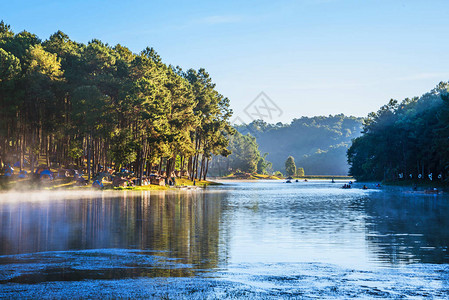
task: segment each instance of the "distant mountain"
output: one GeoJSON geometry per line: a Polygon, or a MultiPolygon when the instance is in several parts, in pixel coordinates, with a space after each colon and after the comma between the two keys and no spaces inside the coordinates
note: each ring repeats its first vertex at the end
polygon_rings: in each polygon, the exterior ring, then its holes
{"type": "Polygon", "coordinates": [[[266,159],[273,164],[273,170],[278,171],[285,172],[285,162],[288,156],[294,156],[297,167],[303,167],[306,175],[347,175],[349,168],[347,163],[346,152],[351,143],[351,140],[361,135],[363,118],[359,118],[340,114],[336,115],[309,117],[302,117],[298,119],[294,119],[290,124],[269,124],[260,120],[255,120],[249,124],[239,125],[235,127],[239,132],[245,135],[248,133],[255,136],[261,153],[269,153],[266,159]]]}

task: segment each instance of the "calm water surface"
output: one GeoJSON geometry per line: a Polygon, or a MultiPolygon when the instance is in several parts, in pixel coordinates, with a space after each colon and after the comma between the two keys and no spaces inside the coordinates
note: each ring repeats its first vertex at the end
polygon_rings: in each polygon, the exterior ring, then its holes
{"type": "Polygon", "coordinates": [[[449,290],[449,198],[445,195],[421,195],[407,193],[399,188],[388,188],[364,190],[356,187],[350,190],[340,189],[341,184],[315,181],[288,184],[278,181],[261,182],[227,182],[222,186],[197,191],[64,193],[0,194],[0,296],[49,297],[188,297],[199,298],[331,297],[344,298],[350,296],[377,297],[446,297],[449,290]]]}

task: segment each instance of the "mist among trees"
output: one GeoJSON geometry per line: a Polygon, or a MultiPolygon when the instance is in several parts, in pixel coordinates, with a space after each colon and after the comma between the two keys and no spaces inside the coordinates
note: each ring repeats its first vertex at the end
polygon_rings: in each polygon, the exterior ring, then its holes
{"type": "Polygon", "coordinates": [[[347,154],[350,166],[350,174],[359,180],[385,180],[389,181],[405,179],[414,180],[441,181],[449,179],[449,83],[442,82],[431,91],[419,97],[405,99],[401,102],[391,99],[389,103],[383,106],[376,112],[370,113],[364,122],[363,135],[355,139],[347,154]]]}
{"type": "Polygon", "coordinates": [[[273,170],[285,173],[285,161],[291,155],[295,160],[296,167],[304,169],[305,174],[310,175],[344,175],[348,174],[349,166],[346,161],[346,152],[350,145],[352,139],[360,136],[362,128],[362,118],[350,117],[340,114],[333,116],[302,117],[298,119],[294,119],[290,124],[270,124],[260,120],[256,120],[248,124],[236,126],[236,129],[243,134],[250,134],[256,137],[259,148],[262,153],[268,153],[266,159],[273,164],[273,170]]]}

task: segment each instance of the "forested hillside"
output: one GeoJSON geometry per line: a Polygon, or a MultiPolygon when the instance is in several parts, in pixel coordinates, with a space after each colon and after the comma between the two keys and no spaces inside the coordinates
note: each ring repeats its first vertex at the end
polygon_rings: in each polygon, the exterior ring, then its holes
{"type": "Polygon", "coordinates": [[[359,180],[387,180],[387,181],[404,179],[415,180],[440,181],[447,180],[449,175],[449,83],[441,82],[436,88],[420,97],[408,98],[400,102],[392,100],[377,111],[369,114],[364,124],[363,135],[355,140],[348,151],[348,160],[351,166],[350,173],[359,180]]]}
{"type": "Polygon", "coordinates": [[[306,175],[347,175],[349,168],[346,158],[346,152],[350,144],[352,139],[359,136],[362,129],[362,118],[350,117],[341,114],[333,116],[302,117],[298,119],[294,119],[290,124],[271,124],[258,120],[246,125],[241,125],[236,127],[239,132],[243,134],[249,133],[255,136],[261,153],[268,153],[267,160],[271,162],[275,171],[285,172],[285,161],[289,156],[293,156],[297,167],[303,167],[306,175]]]}
{"type": "Polygon", "coordinates": [[[22,169],[26,164],[32,171],[39,162],[51,167],[71,166],[87,169],[88,176],[98,171],[100,165],[118,169],[126,167],[141,177],[144,171],[149,172],[154,168],[166,170],[169,175],[175,169],[188,170],[191,177],[205,178],[210,158],[213,154],[229,155],[227,148],[229,136],[234,132],[228,121],[232,113],[229,107],[229,100],[217,92],[209,74],[203,69],[186,71],[164,64],[153,48],[147,48],[136,54],[120,44],[112,46],[95,39],[87,44],[78,43],[59,31],[44,40],[29,32],[14,33],[9,26],[1,21],[0,26],[0,167],[18,162],[18,168],[22,169]]]}

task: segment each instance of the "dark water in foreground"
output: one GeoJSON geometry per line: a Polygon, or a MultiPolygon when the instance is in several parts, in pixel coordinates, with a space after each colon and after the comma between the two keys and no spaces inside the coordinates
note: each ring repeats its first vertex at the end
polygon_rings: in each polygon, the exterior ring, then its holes
{"type": "Polygon", "coordinates": [[[311,181],[288,184],[280,182],[232,182],[202,191],[62,193],[40,194],[0,194],[0,297],[63,298],[145,297],[164,298],[287,298],[296,297],[317,298],[378,297],[449,298],[449,196],[420,195],[405,193],[398,188],[384,188],[380,190],[339,189],[340,184],[311,181]]]}

